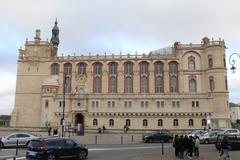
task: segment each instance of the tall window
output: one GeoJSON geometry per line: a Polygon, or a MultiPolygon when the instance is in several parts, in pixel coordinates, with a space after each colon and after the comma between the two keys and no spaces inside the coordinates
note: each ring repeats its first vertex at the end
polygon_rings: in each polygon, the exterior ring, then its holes
{"type": "Polygon", "coordinates": [[[193,71],[191,70],[195,70],[195,57],[191,56],[188,58],[188,70],[193,71]]]}
{"type": "Polygon", "coordinates": [[[64,79],[65,82],[64,83],[65,93],[71,93],[71,78],[69,77],[65,77],[65,81],[64,79]]]}
{"type": "Polygon", "coordinates": [[[67,75],[71,75],[72,73],[72,64],[71,63],[68,63],[64,64],[64,74],[67,75]]]}
{"type": "Polygon", "coordinates": [[[160,119],[158,121],[158,127],[162,127],[163,125],[163,121],[164,120],[160,119]]]}
{"type": "Polygon", "coordinates": [[[192,93],[196,93],[196,80],[192,79],[190,80],[189,81],[189,92],[192,93]]]}
{"type": "Polygon", "coordinates": [[[127,127],[131,126],[131,122],[128,118],[126,121],[126,126],[129,126],[127,127]]]}
{"type": "Polygon", "coordinates": [[[94,127],[98,126],[98,120],[97,119],[93,119],[93,126],[96,126],[94,127]]]}
{"type": "Polygon", "coordinates": [[[117,91],[117,63],[113,62],[112,62],[110,63],[109,64],[109,93],[116,93],[117,91]]]}
{"type": "Polygon", "coordinates": [[[96,93],[101,93],[102,91],[102,86],[101,88],[102,82],[102,64],[98,62],[96,63],[94,63],[93,66],[93,74],[94,72],[93,77],[93,92],[96,93]]]}
{"type": "Polygon", "coordinates": [[[84,63],[79,63],[78,66],[78,74],[82,75],[86,74],[86,64],[84,63]]]}
{"type": "Polygon", "coordinates": [[[178,66],[177,62],[171,62],[169,66],[170,66],[170,74],[169,72],[170,80],[170,92],[178,92],[178,66]]]}
{"type": "Polygon", "coordinates": [[[141,77],[141,93],[147,93],[148,91],[148,81],[147,77],[141,77]]]}
{"type": "Polygon", "coordinates": [[[148,93],[148,63],[146,62],[141,62],[140,65],[140,92],[143,93],[148,93]]]}
{"type": "Polygon", "coordinates": [[[212,55],[209,55],[208,58],[208,67],[211,68],[213,67],[213,60],[212,55]]]}
{"type": "Polygon", "coordinates": [[[211,76],[209,79],[209,84],[211,93],[213,90],[214,92],[215,86],[214,81],[214,77],[211,76]]]}
{"type": "Polygon", "coordinates": [[[116,78],[115,77],[111,77],[110,80],[110,93],[116,93],[116,78]]]}
{"type": "Polygon", "coordinates": [[[164,92],[164,80],[163,76],[164,74],[163,67],[163,63],[161,62],[156,62],[155,65],[155,73],[154,71],[155,75],[155,91],[156,93],[160,93],[164,92]]]}
{"type": "Polygon", "coordinates": [[[114,126],[114,121],[115,120],[111,119],[109,121],[109,126],[112,127],[114,126]]]}
{"type": "Polygon", "coordinates": [[[202,126],[206,127],[207,125],[207,120],[206,119],[202,119],[202,126]]]}
{"type": "Polygon", "coordinates": [[[59,73],[59,64],[58,63],[54,63],[52,64],[51,65],[51,75],[58,75],[59,73]]]}
{"type": "Polygon", "coordinates": [[[148,126],[148,122],[147,119],[144,119],[143,122],[143,127],[147,127],[148,126]]]}
{"type": "Polygon", "coordinates": [[[124,65],[124,74],[125,72],[124,77],[124,92],[127,93],[132,93],[133,91],[133,64],[130,62],[126,62],[124,65]]]}
{"type": "Polygon", "coordinates": [[[173,126],[175,126],[175,127],[179,126],[178,121],[178,119],[174,119],[173,122],[173,126]]]}
{"type": "Polygon", "coordinates": [[[94,80],[94,93],[101,93],[101,81],[99,77],[96,77],[94,80]]]}
{"type": "Polygon", "coordinates": [[[193,119],[189,119],[188,123],[190,127],[193,127],[194,126],[194,122],[193,119]]]}

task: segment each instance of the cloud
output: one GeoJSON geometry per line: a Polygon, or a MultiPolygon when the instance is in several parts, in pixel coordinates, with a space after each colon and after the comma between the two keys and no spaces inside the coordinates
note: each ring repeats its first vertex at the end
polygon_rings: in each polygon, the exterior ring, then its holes
{"type": "MultiPolygon", "coordinates": [[[[76,53],[76,55],[87,54],[90,52],[93,54],[113,54],[117,54],[121,51],[124,54],[130,53],[135,54],[135,51],[141,53],[165,47],[170,46],[176,41],[180,41],[183,43],[200,43],[203,36],[213,37],[217,39],[220,37],[225,39],[226,45],[230,49],[226,50],[227,58],[227,64],[229,55],[234,52],[239,52],[240,21],[238,21],[240,13],[239,7],[240,1],[234,0],[203,0],[199,1],[187,0],[98,0],[41,0],[37,1],[29,0],[1,0],[0,11],[0,57],[1,61],[0,68],[0,74],[9,76],[0,79],[0,94],[5,95],[9,94],[14,95],[15,86],[16,68],[19,47],[24,45],[26,37],[30,40],[33,40],[35,29],[40,29],[42,40],[50,39],[51,35],[51,31],[56,17],[58,18],[60,33],[60,38],[59,55],[63,54],[66,55],[76,53]]],[[[234,75],[229,72],[228,77],[230,96],[230,100],[237,101],[239,99],[231,97],[239,97],[240,93],[239,88],[240,66],[237,65],[238,70],[234,75]]]]}

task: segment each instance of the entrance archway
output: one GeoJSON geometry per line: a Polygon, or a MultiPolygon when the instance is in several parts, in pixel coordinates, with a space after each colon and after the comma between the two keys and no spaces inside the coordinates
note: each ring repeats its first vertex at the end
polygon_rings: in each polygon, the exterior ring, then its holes
{"type": "Polygon", "coordinates": [[[83,124],[84,124],[84,116],[80,113],[79,113],[75,115],[75,125],[76,127],[78,123],[83,124]]]}

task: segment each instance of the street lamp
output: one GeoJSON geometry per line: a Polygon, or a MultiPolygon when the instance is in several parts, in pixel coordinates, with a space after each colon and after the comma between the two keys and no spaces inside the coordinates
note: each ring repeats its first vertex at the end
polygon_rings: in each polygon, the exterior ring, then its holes
{"type": "Polygon", "coordinates": [[[68,77],[67,78],[66,74],[64,74],[63,87],[63,104],[62,117],[61,121],[62,129],[62,138],[64,135],[64,126],[65,122],[64,121],[65,107],[65,100],[66,88],[67,84],[66,81],[68,77]]]}
{"type": "Polygon", "coordinates": [[[230,55],[229,60],[230,65],[231,65],[233,66],[229,69],[233,72],[231,73],[235,73],[236,71],[236,67],[234,66],[236,62],[236,60],[232,57],[235,55],[237,55],[240,59],[240,54],[238,53],[234,53],[230,55]]]}

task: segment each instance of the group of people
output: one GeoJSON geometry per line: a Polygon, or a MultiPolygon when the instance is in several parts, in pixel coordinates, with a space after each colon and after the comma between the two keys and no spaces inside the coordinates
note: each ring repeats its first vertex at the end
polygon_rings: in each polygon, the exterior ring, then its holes
{"type": "Polygon", "coordinates": [[[101,129],[101,127],[98,128],[98,133],[104,133],[106,129],[105,125],[103,125],[101,129]]]}
{"type": "Polygon", "coordinates": [[[193,155],[197,157],[199,156],[199,150],[200,140],[198,136],[193,137],[191,136],[188,137],[187,135],[183,136],[184,135],[178,136],[180,135],[175,135],[174,141],[173,142],[173,146],[175,149],[175,156],[180,158],[182,159],[187,158],[192,159],[193,155]]]}

